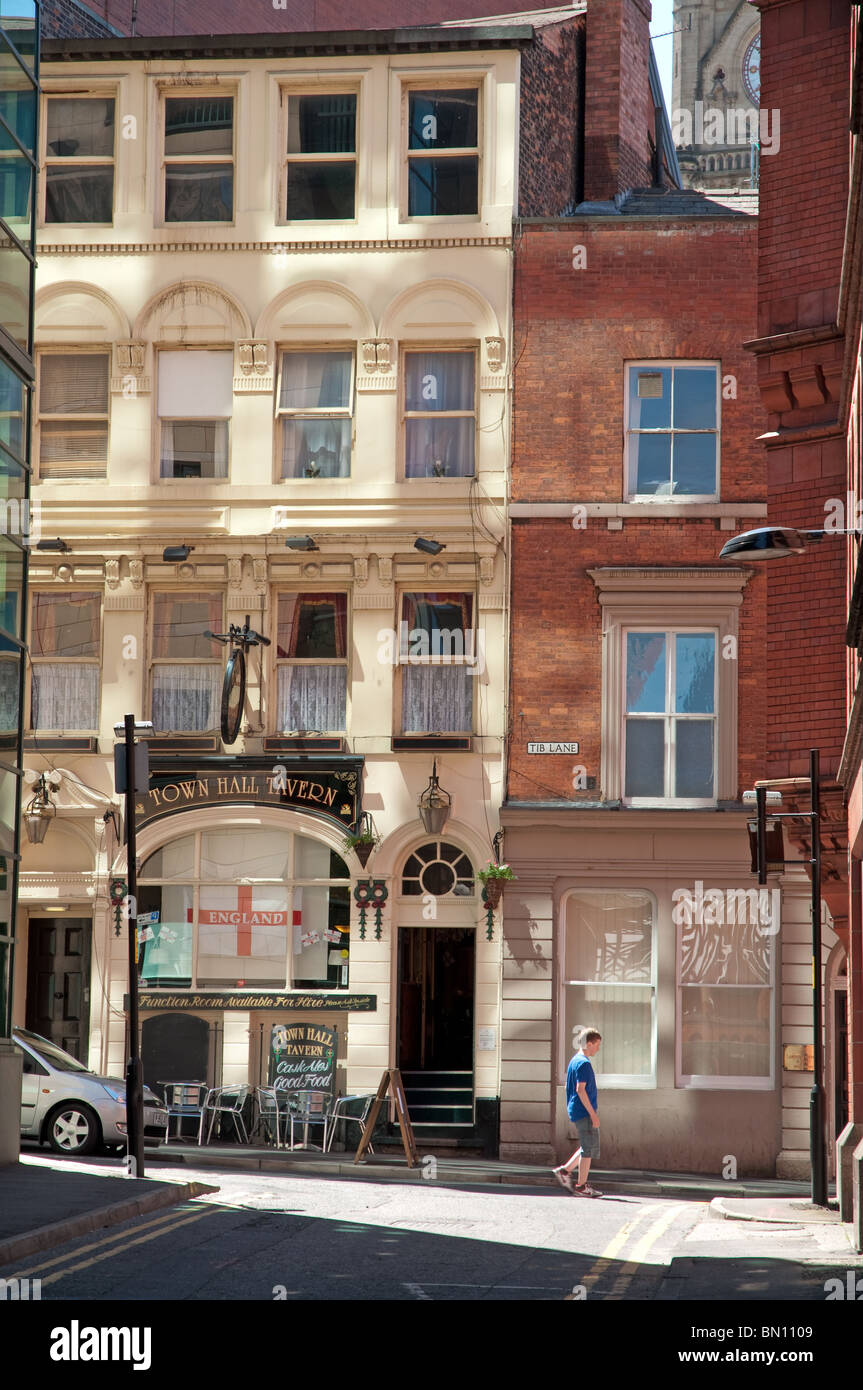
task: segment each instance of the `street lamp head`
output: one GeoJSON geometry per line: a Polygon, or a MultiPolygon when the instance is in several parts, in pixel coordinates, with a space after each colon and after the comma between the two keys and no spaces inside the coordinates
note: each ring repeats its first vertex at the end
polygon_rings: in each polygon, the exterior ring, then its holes
{"type": "Polygon", "coordinates": [[[748,561],[770,560],[782,556],[801,554],[806,550],[806,541],[803,537],[813,537],[813,533],[807,532],[802,533],[795,528],[781,527],[768,527],[745,532],[730,539],[723,547],[720,553],[719,559],[744,558],[748,561]]]}
{"type": "MultiPolygon", "coordinates": [[[[134,724],[134,734],[136,738],[142,738],[146,739],[155,737],[155,730],[152,721],[136,720],[134,724]]],[[[123,739],[125,735],[125,722],[116,722],[113,727],[115,737],[119,739],[123,739]]]]}

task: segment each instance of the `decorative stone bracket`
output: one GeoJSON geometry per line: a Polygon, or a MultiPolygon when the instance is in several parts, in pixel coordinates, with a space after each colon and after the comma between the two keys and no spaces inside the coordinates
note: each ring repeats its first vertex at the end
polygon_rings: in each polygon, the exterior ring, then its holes
{"type": "Polygon", "coordinates": [[[259,392],[264,393],[272,390],[274,377],[270,361],[269,343],[264,340],[240,340],[237,345],[237,359],[241,374],[234,378],[233,387],[235,394],[259,392]]]}
{"type": "Polygon", "coordinates": [[[387,338],[362,340],[362,374],[358,373],[357,384],[357,391],[395,391],[396,383],[393,365],[394,340],[387,338]]]}
{"type": "Polygon", "coordinates": [[[120,340],[114,344],[114,369],[111,380],[111,394],[120,394],[128,397],[149,393],[151,389],[151,379],[143,375],[146,359],[147,343],[142,340],[120,340]]]}

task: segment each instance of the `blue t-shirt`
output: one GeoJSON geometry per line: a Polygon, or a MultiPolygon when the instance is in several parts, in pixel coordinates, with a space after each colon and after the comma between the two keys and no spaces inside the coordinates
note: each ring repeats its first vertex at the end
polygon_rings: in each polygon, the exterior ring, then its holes
{"type": "Polygon", "coordinates": [[[589,1113],[577,1094],[577,1088],[580,1083],[586,1083],[586,1094],[593,1108],[597,1110],[597,1088],[594,1070],[588,1057],[581,1050],[571,1060],[568,1067],[566,1085],[567,1110],[571,1121],[589,1117],[589,1113]]]}

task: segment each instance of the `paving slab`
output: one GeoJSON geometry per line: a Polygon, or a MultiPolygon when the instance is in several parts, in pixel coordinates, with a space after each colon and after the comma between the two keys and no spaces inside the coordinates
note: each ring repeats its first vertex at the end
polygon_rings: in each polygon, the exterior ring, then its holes
{"type": "Polygon", "coordinates": [[[827,1207],[820,1207],[805,1199],[773,1196],[765,1198],[730,1196],[724,1196],[712,1199],[710,1205],[711,1215],[730,1220],[784,1224],[842,1224],[837,1203],[827,1207]]]}
{"type": "MultiPolygon", "coordinates": [[[[352,1152],[321,1152],[235,1145],[204,1145],[175,1143],[159,1147],[157,1161],[234,1171],[306,1173],[321,1177],[355,1178],[397,1181],[472,1184],[493,1183],[520,1187],[556,1185],[551,1167],[514,1163],[496,1159],[466,1158],[420,1154],[420,1166],[410,1169],[404,1157],[397,1154],[374,1154],[355,1166],[352,1152]]],[[[604,1193],[707,1201],[720,1196],[805,1199],[810,1184],[772,1179],[746,1179],[731,1183],[718,1176],[594,1168],[591,1181],[604,1193]]]]}
{"type": "Polygon", "coordinates": [[[0,1268],[23,1257],[103,1227],[111,1226],[209,1192],[218,1192],[218,1187],[198,1181],[180,1182],[158,1178],[129,1178],[115,1166],[102,1168],[22,1154],[19,1163],[0,1167],[0,1268]]]}

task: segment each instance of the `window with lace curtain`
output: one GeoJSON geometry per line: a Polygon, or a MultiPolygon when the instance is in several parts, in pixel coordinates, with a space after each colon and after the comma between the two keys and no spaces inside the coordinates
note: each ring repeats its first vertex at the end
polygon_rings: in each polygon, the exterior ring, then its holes
{"type": "Polygon", "coordinates": [[[280,354],[277,415],[280,425],[281,479],[347,477],[350,473],[352,432],[353,352],[349,350],[291,351],[280,354]]]}
{"type": "Polygon", "coordinates": [[[404,478],[463,478],[475,476],[476,408],[475,392],[476,356],[474,350],[436,350],[430,351],[406,351],[403,356],[403,406],[404,478]]]}
{"type": "Polygon", "coordinates": [[[39,361],[38,412],[39,416],[39,471],[41,479],[63,478],[68,479],[105,478],[107,466],[109,418],[109,354],[105,352],[42,352],[39,361]]]}
{"type": "Polygon", "coordinates": [[[278,598],[278,630],[276,654],[277,694],[277,729],[284,733],[316,733],[341,732],[346,729],[347,671],[347,594],[334,592],[281,593],[278,598]]]}
{"type": "Polygon", "coordinates": [[[101,593],[95,592],[45,592],[36,590],[31,597],[31,627],[30,648],[32,665],[30,726],[33,730],[96,731],[99,726],[101,593]]]}
{"type": "Polygon", "coordinates": [[[410,592],[402,594],[399,631],[400,711],[397,726],[402,734],[456,734],[473,732],[474,655],[473,594],[453,592],[410,592]]]}
{"type": "Polygon", "coordinates": [[[152,598],[151,689],[151,718],[157,732],[211,731],[219,728],[221,687],[223,676],[221,648],[203,635],[205,630],[222,631],[222,595],[212,593],[176,591],[155,593],[152,598]]]}

